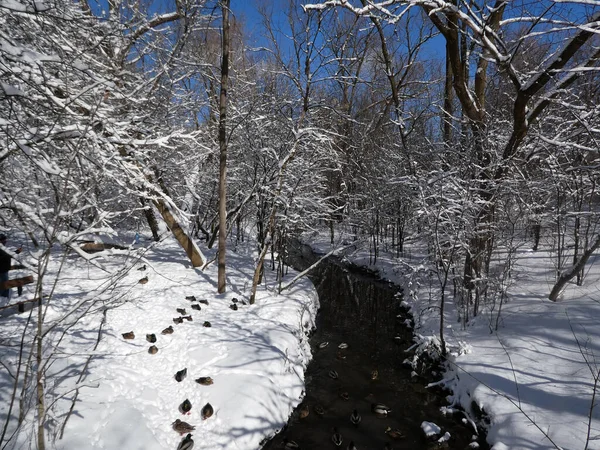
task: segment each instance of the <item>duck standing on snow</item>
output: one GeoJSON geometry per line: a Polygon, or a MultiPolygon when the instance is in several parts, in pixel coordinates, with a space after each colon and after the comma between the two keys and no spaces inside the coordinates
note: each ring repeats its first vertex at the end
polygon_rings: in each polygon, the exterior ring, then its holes
{"type": "Polygon", "coordinates": [[[212,378],[210,377],[201,377],[195,380],[198,384],[205,385],[205,386],[212,385],[214,382],[212,378]]]}
{"type": "Polygon", "coordinates": [[[179,382],[183,381],[187,375],[187,368],[184,368],[176,373],[175,376],[176,381],[179,382]]]}
{"type": "Polygon", "coordinates": [[[190,450],[192,449],[194,445],[194,441],[191,439],[192,435],[188,434],[180,443],[177,448],[177,450],[190,450]]]}
{"type": "Polygon", "coordinates": [[[205,420],[209,418],[213,415],[214,411],[214,410],[211,404],[209,403],[208,403],[202,408],[201,412],[202,420],[205,420]]]}
{"type": "Polygon", "coordinates": [[[347,448],[347,450],[357,450],[357,448],[352,440],[348,445],[347,448]]]}
{"type": "Polygon", "coordinates": [[[162,330],[161,334],[165,335],[169,334],[173,334],[174,331],[173,326],[170,326],[162,330]]]}
{"type": "Polygon", "coordinates": [[[356,409],[354,409],[352,415],[351,413],[350,419],[351,423],[356,427],[359,425],[362,419],[360,415],[356,409]]]}
{"type": "Polygon", "coordinates": [[[331,439],[335,446],[340,447],[342,444],[343,440],[342,436],[339,432],[337,428],[334,427],[333,430],[334,432],[331,438],[331,439]]]}
{"type": "Polygon", "coordinates": [[[196,301],[196,297],[192,295],[193,296],[186,296],[185,299],[192,302],[196,301]]]}
{"type": "Polygon", "coordinates": [[[147,334],[146,336],[146,340],[151,343],[156,343],[157,339],[155,334],[147,334]]]}
{"type": "Polygon", "coordinates": [[[184,315],[188,314],[187,313],[185,309],[183,308],[176,308],[176,310],[179,314],[184,315]]]}
{"type": "Polygon", "coordinates": [[[131,331],[129,332],[123,333],[122,336],[125,340],[126,339],[130,340],[135,338],[135,335],[133,331],[131,331]]]}
{"type": "Polygon", "coordinates": [[[182,421],[178,418],[176,421],[172,423],[172,425],[173,429],[182,435],[186,433],[188,433],[194,430],[195,430],[195,426],[190,425],[189,423],[182,421]]]}
{"type": "Polygon", "coordinates": [[[194,310],[200,311],[201,310],[201,306],[198,304],[192,304],[191,308],[194,310]]]}
{"type": "Polygon", "coordinates": [[[158,348],[154,345],[153,345],[149,347],[148,352],[149,353],[153,355],[157,353],[158,352],[158,348]]]}
{"type": "Polygon", "coordinates": [[[182,414],[186,414],[192,409],[192,405],[189,399],[185,399],[180,406],[179,409],[182,414]]]}
{"type": "Polygon", "coordinates": [[[138,281],[139,284],[146,284],[148,281],[148,276],[147,276],[143,278],[138,281]]]}
{"type": "Polygon", "coordinates": [[[182,324],[183,322],[183,318],[181,317],[176,317],[178,318],[173,318],[173,322],[177,324],[182,324]]]}

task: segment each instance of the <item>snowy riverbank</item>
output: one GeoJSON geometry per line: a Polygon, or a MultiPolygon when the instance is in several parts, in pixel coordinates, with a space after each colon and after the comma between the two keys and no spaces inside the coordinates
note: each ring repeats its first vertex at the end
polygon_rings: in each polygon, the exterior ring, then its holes
{"type": "MultiPolygon", "coordinates": [[[[244,305],[250,285],[254,262],[251,254],[228,253],[227,294],[216,295],[216,263],[203,272],[193,269],[173,239],[169,238],[144,254],[144,260],[136,263],[130,272],[121,276],[113,287],[107,290],[107,274],[78,257],[68,259],[47,316],[47,324],[59,324],[46,338],[59,350],[47,360],[53,361],[47,376],[47,403],[52,404],[49,413],[49,429],[56,434],[52,449],[101,449],[154,450],[176,448],[182,438],[170,426],[177,418],[196,426],[193,439],[199,449],[259,449],[261,440],[281,428],[303,396],[305,367],[312,358],[306,335],[314,325],[318,301],[313,285],[303,279],[280,296],[260,285],[256,305],[244,305]],[[92,306],[86,314],[77,320],[77,314],[65,317],[75,304],[86,298],[92,306]],[[207,402],[213,406],[215,415],[203,421],[199,412],[207,402]],[[61,438],[60,431],[78,387],[78,397],[61,438]],[[177,324],[172,319],[182,316],[176,308],[184,308],[193,320],[177,324]],[[193,404],[189,415],[182,415],[177,409],[186,398],[193,404]],[[207,386],[194,382],[198,377],[212,377],[214,384],[207,386]],[[186,367],[188,376],[178,383],[173,376],[186,367]],[[156,334],[155,345],[146,341],[146,334],[156,334]],[[121,334],[134,331],[135,338],[127,341],[121,334]],[[172,334],[160,334],[169,325],[175,330],[172,334]],[[156,354],[149,354],[151,344],[159,348],[156,354]],[[187,295],[209,304],[186,300],[187,295]],[[104,311],[107,317],[98,334],[104,311]],[[238,310],[230,309],[235,297],[238,310]],[[84,367],[89,355],[93,355],[88,367],[84,367]],[[192,309],[192,304],[200,304],[201,310],[192,309]],[[137,283],[147,275],[146,284],[137,283]],[[94,351],[99,334],[101,338],[94,351]]],[[[3,360],[15,374],[17,354],[9,343],[18,343],[28,317],[27,313],[4,318],[1,332],[3,360]]],[[[10,448],[23,449],[35,446],[33,412],[28,410],[24,425],[10,448]]],[[[0,385],[0,416],[4,423],[12,388],[11,377],[4,371],[0,385]]],[[[100,252],[94,260],[112,269],[124,263],[123,256],[104,257],[100,252]]],[[[50,281],[58,267],[51,267],[50,281]]],[[[15,404],[12,415],[19,415],[15,404]]],[[[274,282],[270,272],[267,281],[274,282]]],[[[32,297],[27,291],[23,298],[32,297]]]]}

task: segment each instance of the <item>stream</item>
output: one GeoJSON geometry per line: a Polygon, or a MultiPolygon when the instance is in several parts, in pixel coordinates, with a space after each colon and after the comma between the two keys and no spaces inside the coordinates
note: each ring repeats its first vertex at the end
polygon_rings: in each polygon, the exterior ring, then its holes
{"type": "MultiPolygon", "coordinates": [[[[358,450],[395,449],[422,449],[449,448],[453,449],[488,448],[484,437],[479,438],[479,447],[470,447],[474,429],[461,423],[462,413],[444,417],[439,408],[447,404],[442,391],[433,392],[425,388],[428,381],[420,377],[411,378],[411,369],[402,364],[408,355],[403,351],[412,344],[412,333],[403,323],[408,316],[400,305],[401,293],[398,287],[380,280],[374,275],[358,267],[331,258],[316,269],[310,277],[317,289],[321,306],[316,320],[317,329],[310,339],[313,358],[306,371],[306,396],[279,433],[264,443],[263,450],[284,448],[287,440],[296,442],[302,450],[336,448],[332,440],[335,426],[344,440],[339,448],[345,449],[352,440],[358,450]],[[420,427],[423,421],[433,422],[452,435],[448,441],[442,444],[426,440],[420,427]],[[372,403],[383,403],[393,411],[386,418],[379,418],[371,410],[372,403]],[[393,439],[385,433],[387,426],[400,431],[404,437],[393,439]],[[356,427],[349,419],[355,409],[362,418],[356,427]],[[330,371],[337,371],[337,379],[331,377],[330,371]],[[348,344],[346,349],[338,348],[341,343],[348,344]],[[341,393],[348,393],[349,399],[342,398],[341,393]]],[[[298,270],[308,267],[318,258],[307,245],[297,245],[287,261],[298,270]]]]}

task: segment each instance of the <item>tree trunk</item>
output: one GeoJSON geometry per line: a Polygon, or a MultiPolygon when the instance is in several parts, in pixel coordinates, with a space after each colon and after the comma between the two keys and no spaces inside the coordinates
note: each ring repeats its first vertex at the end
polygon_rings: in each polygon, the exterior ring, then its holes
{"type": "Polygon", "coordinates": [[[230,0],[222,0],[222,53],[221,76],[221,85],[219,105],[219,131],[218,131],[220,151],[219,188],[219,228],[218,251],[218,293],[224,293],[226,289],[226,242],[227,230],[226,221],[227,217],[226,204],[226,174],[227,152],[227,138],[226,134],[227,104],[228,73],[229,69],[229,45],[230,41],[229,32],[229,12],[230,0]]]}
{"type": "Polygon", "coordinates": [[[600,235],[598,235],[595,241],[590,248],[586,250],[576,264],[574,264],[570,270],[560,275],[548,298],[552,301],[557,301],[559,296],[563,291],[566,286],[566,284],[582,270],[590,257],[597,248],[600,247],[600,235]]]}
{"type": "Polygon", "coordinates": [[[158,230],[158,224],[155,216],[151,208],[147,207],[147,203],[144,198],[140,198],[141,203],[144,208],[144,214],[152,233],[154,241],[159,241],[160,238],[158,230]]]}
{"type": "Polygon", "coordinates": [[[188,257],[192,263],[193,267],[200,267],[204,265],[205,259],[204,257],[194,242],[185,232],[173,216],[168,207],[163,200],[157,199],[159,200],[154,200],[154,204],[162,216],[171,231],[183,249],[185,250],[188,257]]]}

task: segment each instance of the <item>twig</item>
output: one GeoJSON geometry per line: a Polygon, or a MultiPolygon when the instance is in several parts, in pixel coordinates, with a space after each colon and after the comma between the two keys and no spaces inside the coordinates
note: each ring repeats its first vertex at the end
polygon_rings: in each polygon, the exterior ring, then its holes
{"type": "MultiPolygon", "coordinates": [[[[82,380],[91,361],[95,354],[91,354],[88,358],[81,372],[77,381],[77,386],[70,408],[62,425],[60,432],[59,439],[62,439],[66,425],[72,413],[78,397],[79,391],[79,384],[82,380]]],[[[97,340],[92,351],[96,350],[101,340],[103,327],[106,321],[106,315],[107,310],[105,309],[103,312],[103,316],[98,331],[98,335],[97,340]]]]}

